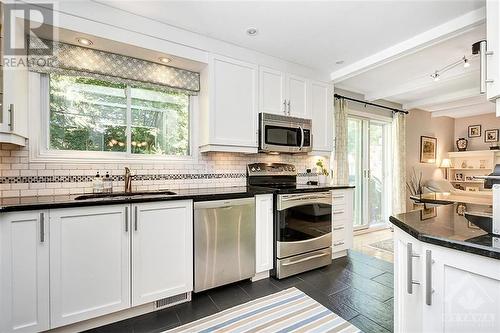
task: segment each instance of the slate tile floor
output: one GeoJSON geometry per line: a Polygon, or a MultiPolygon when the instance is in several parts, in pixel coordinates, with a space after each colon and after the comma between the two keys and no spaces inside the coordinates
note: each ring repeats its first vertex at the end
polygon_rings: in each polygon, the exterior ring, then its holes
{"type": "Polygon", "coordinates": [[[317,301],[352,323],[366,333],[393,332],[393,264],[355,251],[350,251],[349,256],[334,260],[330,266],[304,273],[282,280],[278,280],[271,278],[255,282],[245,281],[221,287],[198,294],[193,294],[193,302],[186,303],[167,309],[125,320],[89,331],[86,333],[154,333],[163,331],[215,313],[260,297],[268,295],[293,286],[301,290],[317,301]]]}

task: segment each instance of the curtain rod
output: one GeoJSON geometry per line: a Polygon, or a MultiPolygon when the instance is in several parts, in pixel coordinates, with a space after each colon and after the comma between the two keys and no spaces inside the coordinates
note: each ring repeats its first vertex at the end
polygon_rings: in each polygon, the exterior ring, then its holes
{"type": "Polygon", "coordinates": [[[334,98],[340,99],[344,99],[356,102],[363,104],[381,108],[385,109],[390,110],[393,112],[397,112],[406,114],[410,113],[407,111],[389,107],[382,105],[377,104],[356,99],[341,95],[335,93],[334,96],[334,98]]]}

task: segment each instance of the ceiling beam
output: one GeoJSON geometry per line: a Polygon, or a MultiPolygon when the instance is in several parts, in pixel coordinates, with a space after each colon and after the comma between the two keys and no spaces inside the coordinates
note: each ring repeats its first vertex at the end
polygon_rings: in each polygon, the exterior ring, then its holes
{"type": "Polygon", "coordinates": [[[353,63],[331,73],[330,77],[333,82],[337,83],[355,76],[387,63],[416,52],[464,33],[485,22],[486,18],[485,6],[449,21],[381,51],[353,63]]]}
{"type": "Polygon", "coordinates": [[[403,94],[409,93],[428,88],[441,85],[447,82],[465,78],[474,75],[478,75],[479,69],[472,68],[457,74],[444,77],[438,82],[436,82],[429,77],[422,77],[420,80],[400,85],[396,87],[378,91],[372,92],[365,95],[365,99],[368,101],[372,101],[382,99],[387,99],[387,98],[403,94]]]}
{"type": "Polygon", "coordinates": [[[431,112],[431,117],[437,117],[446,116],[454,118],[460,118],[474,116],[484,114],[495,113],[495,104],[489,101],[485,101],[484,103],[476,105],[472,108],[469,106],[460,107],[447,109],[434,112],[431,112]]]}
{"type": "Polygon", "coordinates": [[[446,108],[444,107],[439,108],[444,104],[448,105],[452,104],[457,101],[461,101],[460,105],[473,105],[478,104],[484,101],[483,99],[487,99],[482,95],[480,95],[478,88],[473,88],[469,89],[466,89],[450,93],[417,100],[407,103],[403,104],[403,108],[407,110],[416,108],[420,108],[431,112],[440,110],[446,108]]]}

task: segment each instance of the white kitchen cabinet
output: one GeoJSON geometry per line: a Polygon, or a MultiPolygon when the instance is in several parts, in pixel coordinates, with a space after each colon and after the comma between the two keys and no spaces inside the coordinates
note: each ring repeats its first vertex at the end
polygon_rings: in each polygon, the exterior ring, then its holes
{"type": "Polygon", "coordinates": [[[288,94],[288,100],[287,105],[290,116],[302,118],[310,118],[310,114],[307,103],[308,97],[307,80],[304,78],[296,75],[288,74],[286,78],[288,83],[286,85],[288,94]]]}
{"type": "MultiPolygon", "coordinates": [[[[486,0],[486,30],[487,50],[490,54],[486,56],[486,79],[490,80],[492,81],[486,84],[487,98],[493,100],[500,98],[500,4],[498,0],[486,0]]],[[[497,116],[500,116],[500,109],[497,109],[497,116]]]]}
{"type": "Polygon", "coordinates": [[[412,281],[420,282],[421,276],[422,258],[421,256],[422,250],[420,242],[399,229],[395,227],[394,232],[394,295],[395,299],[394,306],[394,318],[395,332],[422,332],[422,322],[423,300],[422,285],[412,283],[410,290],[408,283],[410,276],[412,281]]]}
{"type": "Polygon", "coordinates": [[[296,75],[287,73],[267,67],[259,66],[259,112],[270,113],[281,115],[292,116],[302,118],[310,118],[310,111],[308,103],[309,95],[307,79],[296,75]]]}
{"type": "Polygon", "coordinates": [[[340,189],[336,190],[332,190],[332,245],[333,259],[347,254],[346,250],[352,248],[353,240],[353,189],[340,189]]]}
{"type": "Polygon", "coordinates": [[[280,71],[262,66],[259,66],[259,111],[262,112],[282,115],[286,115],[287,107],[285,97],[285,73],[280,71]]]}
{"type": "Polygon", "coordinates": [[[191,200],[179,201],[156,202],[131,205],[134,212],[132,234],[132,307],[168,297],[192,291],[193,281],[193,205],[191,200]]]}
{"type": "Polygon", "coordinates": [[[480,332],[500,332],[500,309],[498,305],[500,301],[500,260],[485,257],[422,242],[395,227],[394,235],[395,249],[395,267],[394,271],[395,281],[395,301],[394,305],[395,325],[395,332],[449,332],[457,333],[480,332]],[[411,293],[409,291],[409,281],[413,281],[411,293]],[[411,253],[408,244],[412,247],[411,253]]]}
{"type": "Polygon", "coordinates": [[[317,155],[328,155],[332,152],[334,139],[333,134],[334,123],[333,122],[333,86],[326,83],[311,80],[309,88],[310,95],[309,102],[310,104],[309,108],[311,112],[312,120],[313,148],[312,154],[317,155]]]}
{"type": "MultiPolygon", "coordinates": [[[[21,55],[17,56],[5,55],[5,43],[4,32],[2,29],[1,48],[1,53],[2,65],[0,70],[1,78],[0,101],[1,105],[0,110],[0,142],[5,143],[9,143],[25,147],[28,134],[28,71],[26,66],[18,65],[21,61],[26,64],[26,57],[21,55]]],[[[24,31],[24,23],[18,19],[14,21],[14,34],[13,46],[17,48],[22,48],[25,42],[24,31]]]]}
{"type": "Polygon", "coordinates": [[[272,194],[255,195],[256,207],[256,273],[259,273],[271,270],[273,266],[273,195],[272,194]]]}
{"type": "Polygon", "coordinates": [[[0,215],[0,332],[37,332],[49,329],[49,244],[48,219],[46,211],[26,211],[28,212],[5,213],[0,215]]]}
{"type": "Polygon", "coordinates": [[[422,243],[421,259],[423,272],[421,279],[423,283],[422,291],[423,309],[422,332],[442,332],[457,333],[480,332],[500,332],[500,261],[498,260],[429,244],[422,243]],[[431,292],[427,294],[427,287],[431,292]]]}
{"type": "Polygon", "coordinates": [[[208,68],[202,72],[202,90],[200,94],[201,101],[200,128],[201,132],[200,139],[200,152],[217,151],[224,151],[248,153],[257,153],[258,145],[257,134],[258,112],[258,70],[257,65],[230,58],[217,55],[211,55],[208,68]]]}
{"type": "Polygon", "coordinates": [[[130,231],[128,205],[83,207],[63,209],[55,209],[50,211],[50,296],[51,328],[57,327],[99,316],[130,307],[130,231]]]}

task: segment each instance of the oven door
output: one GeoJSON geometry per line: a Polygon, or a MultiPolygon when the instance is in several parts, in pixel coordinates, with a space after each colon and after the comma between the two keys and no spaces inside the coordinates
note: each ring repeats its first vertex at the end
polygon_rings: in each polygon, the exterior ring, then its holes
{"type": "Polygon", "coordinates": [[[276,236],[277,244],[276,254],[278,259],[281,259],[307,252],[318,250],[330,247],[332,243],[332,196],[330,192],[316,192],[312,193],[278,195],[277,206],[276,236]]]}

